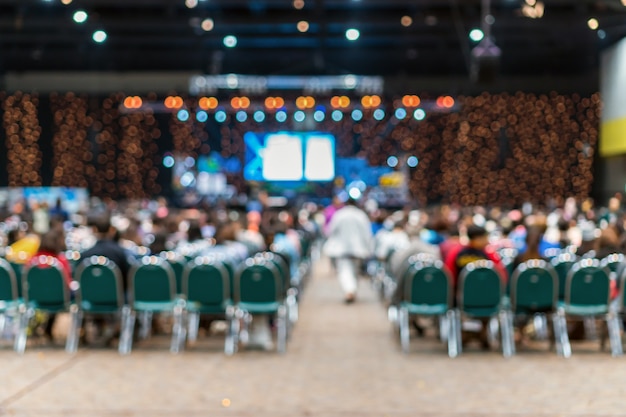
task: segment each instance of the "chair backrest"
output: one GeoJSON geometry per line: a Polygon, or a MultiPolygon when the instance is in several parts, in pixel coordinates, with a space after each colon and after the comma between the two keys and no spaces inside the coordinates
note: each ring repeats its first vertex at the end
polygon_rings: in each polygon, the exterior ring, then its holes
{"type": "Polygon", "coordinates": [[[279,272],[273,263],[259,256],[245,260],[238,270],[235,279],[235,287],[234,296],[236,302],[255,303],[268,303],[282,300],[283,296],[283,283],[279,272]]]}
{"type": "Polygon", "coordinates": [[[5,301],[15,301],[18,297],[17,281],[15,273],[13,269],[7,260],[0,258],[0,302],[5,301]]]}
{"type": "Polygon", "coordinates": [[[553,267],[547,261],[540,259],[531,259],[519,265],[514,272],[511,279],[511,306],[514,313],[528,313],[553,311],[556,307],[558,299],[558,277],[553,267]]]}
{"type": "Polygon", "coordinates": [[[34,302],[41,310],[56,311],[64,310],[69,307],[70,300],[69,289],[66,282],[62,268],[59,262],[55,257],[49,256],[38,256],[24,267],[22,279],[23,291],[23,295],[26,302],[34,302]]]}
{"type": "Polygon", "coordinates": [[[283,291],[286,291],[289,287],[291,283],[290,274],[290,270],[288,262],[282,254],[274,252],[264,252],[257,254],[267,261],[272,263],[276,268],[280,276],[282,284],[283,291]]]}
{"type": "Polygon", "coordinates": [[[621,266],[626,262],[624,254],[620,253],[614,253],[607,256],[601,260],[601,266],[608,268],[610,272],[615,274],[619,271],[621,266]]]}
{"type": "Polygon", "coordinates": [[[606,268],[601,267],[599,259],[586,258],[574,264],[568,275],[566,285],[565,300],[566,304],[581,306],[589,306],[608,305],[610,298],[610,271],[606,268]]]}
{"type": "Polygon", "coordinates": [[[185,267],[187,263],[185,257],[172,251],[165,251],[160,253],[160,256],[164,258],[168,262],[172,269],[174,273],[176,284],[176,294],[182,294],[182,283],[185,267]]]}
{"type": "Polygon", "coordinates": [[[130,295],[132,301],[137,302],[158,302],[171,301],[176,298],[176,287],[174,271],[166,260],[157,256],[146,256],[141,258],[140,262],[132,267],[129,275],[130,295]]]}
{"type": "Polygon", "coordinates": [[[558,280],[558,299],[562,301],[565,299],[565,290],[567,278],[569,272],[577,260],[576,255],[567,251],[565,251],[560,254],[552,259],[551,258],[551,263],[555,270],[557,274],[558,280]]]}
{"type": "Polygon", "coordinates": [[[24,267],[24,265],[20,263],[17,263],[8,261],[11,267],[14,272],[16,278],[18,297],[22,297],[23,293],[23,288],[22,279],[24,267]]]}
{"type": "Polygon", "coordinates": [[[103,256],[92,256],[85,259],[78,265],[74,274],[74,278],[79,284],[79,290],[76,294],[77,301],[80,306],[88,310],[110,310],[121,309],[124,305],[124,298],[122,274],[119,268],[114,262],[103,256]]]}
{"type": "Polygon", "coordinates": [[[414,304],[423,305],[438,305],[445,304],[450,308],[453,304],[453,296],[451,276],[449,272],[441,260],[423,259],[410,264],[405,273],[404,278],[404,301],[414,304]]]}
{"type": "Polygon", "coordinates": [[[479,260],[470,263],[464,267],[459,276],[458,301],[459,306],[462,310],[467,311],[473,309],[479,311],[485,311],[496,310],[500,304],[503,291],[502,279],[491,261],[487,260],[479,260]]]}
{"type": "Polygon", "coordinates": [[[230,281],[227,270],[221,262],[209,256],[205,256],[196,258],[185,266],[182,283],[182,290],[188,302],[193,302],[208,305],[216,306],[221,305],[231,297],[230,281]]]}
{"type": "Polygon", "coordinates": [[[552,248],[548,248],[544,251],[543,256],[551,260],[554,258],[558,257],[561,253],[563,253],[562,249],[558,248],[550,247],[552,248]]]}

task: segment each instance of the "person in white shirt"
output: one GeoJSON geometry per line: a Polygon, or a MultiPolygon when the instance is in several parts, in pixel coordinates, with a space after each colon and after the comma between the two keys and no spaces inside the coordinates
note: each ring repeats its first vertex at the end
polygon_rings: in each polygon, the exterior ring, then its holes
{"type": "Polygon", "coordinates": [[[355,200],[349,199],[344,207],[336,212],[328,226],[328,236],[323,250],[325,255],[334,260],[339,281],[345,296],[345,302],[350,303],[355,300],[357,289],[357,278],[358,264],[372,255],[373,240],[370,220],[366,213],[358,207],[355,200]]]}

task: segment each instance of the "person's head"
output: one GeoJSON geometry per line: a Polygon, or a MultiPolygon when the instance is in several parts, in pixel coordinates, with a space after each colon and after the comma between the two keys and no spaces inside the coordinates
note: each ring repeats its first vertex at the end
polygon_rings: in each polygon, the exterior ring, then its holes
{"type": "Polygon", "coordinates": [[[18,241],[26,236],[26,232],[22,229],[18,227],[18,228],[11,229],[7,234],[8,245],[11,245],[18,241]]]}
{"type": "Polygon", "coordinates": [[[467,236],[469,240],[468,246],[472,247],[472,248],[481,250],[485,249],[489,242],[488,239],[488,234],[486,230],[482,227],[473,224],[467,227],[467,236]]]}
{"type": "Polygon", "coordinates": [[[63,248],[62,246],[63,242],[61,240],[61,236],[55,231],[51,231],[44,233],[41,237],[39,249],[41,251],[57,254],[61,252],[63,248]]]}
{"type": "Polygon", "coordinates": [[[187,232],[187,241],[192,242],[203,239],[202,231],[200,226],[198,222],[194,220],[193,220],[189,222],[189,226],[187,232]]]}
{"type": "Polygon", "coordinates": [[[544,232],[543,228],[540,226],[532,226],[528,228],[528,229],[525,241],[528,249],[527,250],[534,253],[538,252],[540,243],[542,239],[544,232]]]}
{"type": "Polygon", "coordinates": [[[163,232],[159,232],[154,235],[154,239],[150,245],[150,250],[152,254],[158,254],[162,252],[167,250],[167,241],[168,235],[163,232]]]}
{"type": "Polygon", "coordinates": [[[95,233],[100,239],[113,236],[115,231],[111,224],[111,221],[109,216],[105,214],[102,214],[91,221],[95,233]]]}

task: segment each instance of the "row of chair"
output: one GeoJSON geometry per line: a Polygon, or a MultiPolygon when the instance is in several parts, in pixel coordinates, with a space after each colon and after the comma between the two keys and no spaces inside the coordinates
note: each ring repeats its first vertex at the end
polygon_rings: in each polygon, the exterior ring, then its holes
{"type": "Polygon", "coordinates": [[[16,278],[15,271],[4,259],[0,261],[0,315],[14,315],[18,324],[14,346],[16,351],[23,352],[26,346],[28,321],[36,309],[49,313],[70,312],[71,322],[65,348],[70,353],[77,350],[83,315],[117,315],[120,320],[120,334],[119,353],[128,355],[132,348],[135,318],[138,313],[141,324],[141,337],[148,337],[151,317],[156,313],[167,313],[173,316],[171,351],[176,353],[182,349],[186,338],[193,340],[197,337],[200,315],[219,315],[227,320],[227,334],[225,342],[225,353],[230,354],[236,353],[240,332],[239,323],[249,324],[251,315],[263,313],[277,315],[278,340],[277,347],[280,352],[285,352],[289,324],[297,321],[297,290],[291,286],[289,268],[278,254],[264,252],[247,259],[237,268],[219,256],[198,257],[184,264],[179,291],[177,287],[174,269],[165,257],[145,256],[130,270],[127,294],[124,294],[123,283],[119,267],[103,256],[94,256],[83,260],[75,270],[71,291],[67,286],[58,262],[54,257],[40,257],[23,270],[20,279],[16,278]],[[20,299],[17,289],[21,283],[23,290],[20,299]]]}
{"type": "Polygon", "coordinates": [[[620,277],[621,294],[616,306],[612,307],[610,296],[610,284],[613,264],[595,259],[583,259],[573,264],[566,277],[563,299],[559,299],[559,278],[555,268],[551,263],[538,259],[530,260],[518,266],[510,278],[510,292],[507,296],[503,282],[492,262],[484,260],[471,263],[460,273],[457,294],[454,293],[450,274],[441,261],[422,255],[411,258],[403,278],[403,297],[398,307],[398,317],[401,345],[406,353],[409,349],[409,317],[414,316],[439,316],[441,338],[448,342],[448,353],[450,357],[457,357],[462,351],[461,334],[461,318],[489,320],[491,329],[500,327],[502,352],[506,358],[515,354],[515,346],[513,334],[513,321],[515,317],[544,318],[551,314],[556,351],[560,356],[571,357],[571,349],[567,329],[567,319],[582,320],[606,320],[612,355],[622,356],[621,332],[619,315],[624,311],[624,295],[626,283],[626,272],[620,277]]]}

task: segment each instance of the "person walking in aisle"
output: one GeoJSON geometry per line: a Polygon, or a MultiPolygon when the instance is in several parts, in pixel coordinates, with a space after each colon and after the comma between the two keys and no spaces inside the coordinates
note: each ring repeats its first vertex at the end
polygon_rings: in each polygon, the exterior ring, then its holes
{"type": "Polygon", "coordinates": [[[365,212],[358,207],[355,200],[349,199],[343,208],[339,209],[333,216],[328,226],[327,233],[327,240],[324,246],[324,254],[333,260],[341,287],[345,295],[346,304],[354,302],[358,285],[357,278],[360,263],[371,256],[373,236],[369,218],[365,212]]]}

